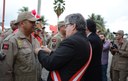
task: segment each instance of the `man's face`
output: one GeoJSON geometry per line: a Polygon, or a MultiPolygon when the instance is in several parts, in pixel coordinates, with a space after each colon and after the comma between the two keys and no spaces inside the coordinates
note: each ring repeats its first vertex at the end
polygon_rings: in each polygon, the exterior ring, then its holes
{"type": "Polygon", "coordinates": [[[40,21],[36,21],[36,27],[42,30],[43,26],[42,22],[40,21]]]}
{"type": "Polygon", "coordinates": [[[13,31],[17,29],[19,27],[16,25],[12,24],[11,27],[13,31]]]}
{"type": "Polygon", "coordinates": [[[25,20],[24,22],[23,20],[24,26],[23,25],[24,29],[26,32],[27,34],[27,32],[32,33],[34,31],[35,27],[35,22],[33,21],[25,20]]]}
{"type": "Polygon", "coordinates": [[[39,35],[41,32],[41,30],[36,30],[33,32],[37,35],[39,35]]]}
{"type": "Polygon", "coordinates": [[[116,40],[120,40],[122,37],[123,36],[117,33],[116,36],[116,40]]]}
{"type": "Polygon", "coordinates": [[[67,24],[65,25],[66,29],[65,27],[66,33],[66,37],[69,37],[75,33],[73,33],[74,31],[74,27],[75,29],[74,25],[70,24],[67,24]]]}
{"type": "Polygon", "coordinates": [[[99,36],[101,40],[105,40],[105,36],[101,34],[100,36],[99,34],[99,36]]]}
{"type": "Polygon", "coordinates": [[[65,35],[66,35],[66,29],[65,31],[66,27],[64,26],[63,25],[60,29],[61,32],[65,35]]]}

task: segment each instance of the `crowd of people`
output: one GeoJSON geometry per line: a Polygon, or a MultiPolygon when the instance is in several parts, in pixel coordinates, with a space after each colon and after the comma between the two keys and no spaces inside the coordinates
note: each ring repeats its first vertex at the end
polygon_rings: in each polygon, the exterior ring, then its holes
{"type": "Polygon", "coordinates": [[[109,55],[110,51],[113,56],[110,69],[110,73],[111,81],[127,81],[128,73],[128,40],[127,40],[123,37],[124,35],[124,31],[122,30],[117,31],[112,33],[115,34],[115,39],[112,41],[106,39],[106,35],[105,32],[98,31],[96,25],[96,24],[93,20],[89,19],[86,20],[80,13],[75,13],[67,15],[63,21],[58,22],[58,33],[53,36],[49,36],[45,29],[44,24],[43,26],[41,18],[37,18],[31,13],[33,12],[20,12],[16,20],[11,20],[10,25],[11,29],[7,31],[2,33],[0,36],[0,81],[109,81],[107,78],[107,74],[109,55]],[[44,74],[44,67],[46,71],[46,74],[44,74]],[[46,76],[44,77],[40,77],[44,75],[46,76]]]}

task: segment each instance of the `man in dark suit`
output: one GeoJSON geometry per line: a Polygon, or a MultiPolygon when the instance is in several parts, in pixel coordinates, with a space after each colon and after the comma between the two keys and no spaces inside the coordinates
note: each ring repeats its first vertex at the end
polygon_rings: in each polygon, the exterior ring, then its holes
{"type": "Polygon", "coordinates": [[[103,46],[101,40],[97,34],[96,33],[96,24],[93,20],[89,19],[87,20],[87,24],[86,33],[88,38],[92,46],[92,59],[90,64],[89,67],[85,73],[85,77],[84,81],[102,81],[102,73],[101,70],[102,72],[101,67],[101,60],[102,48],[103,46]]]}
{"type": "Polygon", "coordinates": [[[38,47],[35,51],[38,55],[39,60],[42,65],[43,66],[48,70],[50,71],[48,79],[48,81],[83,81],[80,79],[84,77],[83,76],[87,68],[89,63],[90,63],[91,57],[91,47],[88,40],[87,39],[85,32],[86,24],[86,22],[84,18],[81,14],[77,13],[78,14],[71,14],[67,16],[66,16],[65,20],[66,32],[66,39],[61,42],[59,47],[54,51],[52,51],[49,49],[45,47],[39,48],[38,47]]]}

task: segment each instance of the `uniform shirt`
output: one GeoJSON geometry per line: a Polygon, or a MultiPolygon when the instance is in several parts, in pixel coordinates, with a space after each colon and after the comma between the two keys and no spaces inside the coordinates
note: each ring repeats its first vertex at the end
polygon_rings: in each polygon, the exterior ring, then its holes
{"type": "Polygon", "coordinates": [[[52,37],[48,45],[48,49],[49,48],[54,51],[59,45],[64,38],[61,34],[60,32],[58,33],[54,36],[52,37]]]}
{"type": "Polygon", "coordinates": [[[103,48],[102,52],[101,61],[102,65],[108,64],[108,60],[109,52],[110,44],[111,44],[109,40],[105,40],[105,42],[103,44],[103,48]]]}
{"type": "Polygon", "coordinates": [[[10,29],[6,31],[0,35],[0,46],[2,44],[4,39],[8,36],[14,32],[12,31],[14,30],[10,29]]]}
{"type": "Polygon", "coordinates": [[[115,43],[117,45],[119,52],[117,52],[114,54],[113,55],[112,62],[111,67],[112,65],[112,69],[117,70],[121,70],[128,71],[128,41],[125,39],[124,39],[122,44],[119,44],[116,40],[115,43]]]}
{"type": "Polygon", "coordinates": [[[41,47],[43,44],[42,38],[38,35],[36,33],[35,35],[33,31],[32,35],[37,39],[40,44],[41,47]]]}
{"type": "Polygon", "coordinates": [[[37,47],[39,47],[39,44],[37,40],[32,36],[31,37],[32,42],[30,43],[23,33],[19,30],[18,32],[7,37],[4,41],[2,47],[2,51],[6,56],[4,60],[0,63],[0,81],[40,81],[38,80],[40,77],[41,72],[40,68],[40,65],[38,61],[37,57],[34,53],[34,49],[37,47]]]}

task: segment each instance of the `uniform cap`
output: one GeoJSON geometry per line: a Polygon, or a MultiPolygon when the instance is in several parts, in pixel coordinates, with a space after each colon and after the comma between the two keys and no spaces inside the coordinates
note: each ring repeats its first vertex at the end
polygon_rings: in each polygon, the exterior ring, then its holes
{"type": "Polygon", "coordinates": [[[118,34],[123,36],[124,35],[124,31],[122,30],[118,30],[117,32],[113,32],[113,34],[118,34]]]}
{"type": "Polygon", "coordinates": [[[17,19],[16,23],[18,23],[24,20],[35,21],[39,20],[35,17],[34,13],[33,15],[32,12],[23,12],[19,14],[17,19]]]}
{"type": "Polygon", "coordinates": [[[65,25],[64,21],[60,21],[59,23],[58,21],[58,28],[61,28],[62,26],[66,26],[65,25]]]}
{"type": "Polygon", "coordinates": [[[16,25],[16,20],[12,20],[10,23],[10,26],[14,25],[15,23],[16,25]]]}

